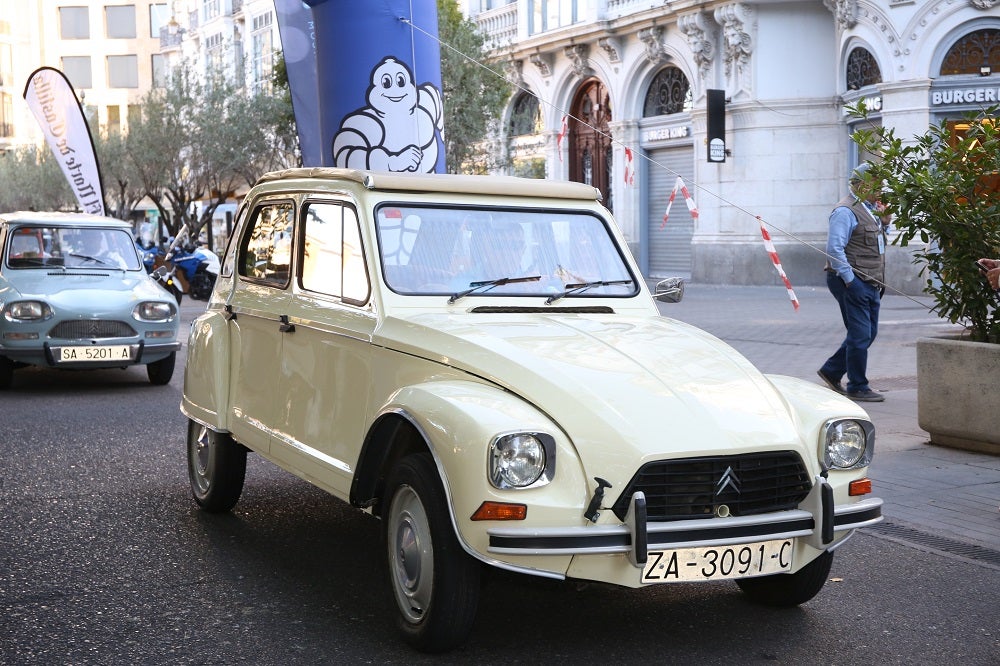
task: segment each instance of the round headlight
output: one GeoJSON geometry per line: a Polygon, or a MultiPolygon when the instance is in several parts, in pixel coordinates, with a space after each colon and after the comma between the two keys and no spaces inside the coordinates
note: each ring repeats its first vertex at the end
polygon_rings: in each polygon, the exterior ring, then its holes
{"type": "Polygon", "coordinates": [[[490,481],[496,488],[519,488],[529,486],[539,479],[546,467],[546,457],[545,448],[540,440],[532,434],[518,433],[499,437],[491,444],[490,461],[490,481]]]}
{"type": "Polygon", "coordinates": [[[164,321],[170,319],[174,313],[174,307],[168,303],[152,301],[148,301],[137,304],[133,311],[133,315],[136,319],[144,321],[164,321]]]}
{"type": "Polygon", "coordinates": [[[21,301],[8,304],[4,311],[4,317],[9,321],[35,321],[47,319],[52,313],[50,308],[46,303],[39,301],[21,301]]]}
{"type": "Polygon", "coordinates": [[[827,465],[832,468],[850,468],[856,466],[864,458],[867,447],[867,433],[860,423],[855,421],[842,421],[834,424],[827,430],[825,446],[827,465]]]}

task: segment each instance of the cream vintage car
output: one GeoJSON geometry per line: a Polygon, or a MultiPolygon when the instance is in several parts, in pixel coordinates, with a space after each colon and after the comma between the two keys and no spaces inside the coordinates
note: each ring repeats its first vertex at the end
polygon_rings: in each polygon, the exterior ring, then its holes
{"type": "MultiPolygon", "coordinates": [[[[873,454],[874,427],[860,406],[824,387],[789,377],[762,374],[730,347],[697,328],[663,317],[596,190],[583,184],[498,177],[388,174],[336,169],[297,169],[267,175],[250,191],[241,208],[208,309],[191,326],[181,409],[188,419],[187,454],[194,499],[206,511],[229,511],[242,493],[248,449],[382,520],[386,566],[403,636],[420,651],[442,651],[462,643],[472,626],[483,564],[542,577],[606,582],[629,587],[732,578],[754,602],[794,606],[815,597],[827,578],[834,550],[858,528],[881,520],[881,503],[864,474],[873,454]]],[[[682,285],[667,283],[662,299],[677,298],[682,285]]]]}

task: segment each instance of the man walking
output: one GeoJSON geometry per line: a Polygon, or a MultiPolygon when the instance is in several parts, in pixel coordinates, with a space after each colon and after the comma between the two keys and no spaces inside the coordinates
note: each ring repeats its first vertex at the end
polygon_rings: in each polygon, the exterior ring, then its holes
{"type": "Polygon", "coordinates": [[[824,364],[817,373],[829,387],[857,401],[874,402],[884,401],[884,396],[870,388],[866,373],[869,348],[876,338],[881,295],[884,290],[886,234],[887,223],[880,220],[878,205],[879,187],[865,178],[870,165],[864,162],[853,171],[850,181],[851,193],[840,201],[830,214],[827,247],[828,261],[826,267],[828,288],[838,302],[847,335],[837,351],[824,364]],[[841,378],[847,374],[846,388],[841,385],[841,378]]]}

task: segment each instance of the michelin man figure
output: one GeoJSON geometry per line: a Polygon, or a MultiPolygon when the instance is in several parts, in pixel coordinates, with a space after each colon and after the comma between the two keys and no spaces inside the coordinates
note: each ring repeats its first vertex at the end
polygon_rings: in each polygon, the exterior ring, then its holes
{"type": "Polygon", "coordinates": [[[334,139],[332,148],[335,167],[341,167],[400,172],[434,172],[441,148],[439,143],[443,134],[443,112],[440,92],[431,84],[415,85],[411,71],[405,64],[390,56],[383,59],[372,71],[371,82],[366,94],[367,105],[345,116],[334,139]]]}

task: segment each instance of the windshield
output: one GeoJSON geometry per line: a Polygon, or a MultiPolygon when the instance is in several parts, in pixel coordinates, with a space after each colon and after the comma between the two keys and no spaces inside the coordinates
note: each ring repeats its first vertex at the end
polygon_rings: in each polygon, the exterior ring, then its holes
{"type": "Polygon", "coordinates": [[[5,254],[6,265],[12,268],[46,268],[57,266],[69,268],[112,269],[137,270],[141,268],[132,236],[124,229],[102,228],[82,228],[35,226],[22,226],[14,228],[9,234],[5,254]]]}
{"type": "Polygon", "coordinates": [[[396,293],[420,295],[437,294],[448,296],[452,301],[469,295],[482,296],[606,297],[636,295],[638,287],[604,221],[594,214],[584,211],[526,209],[498,209],[387,205],[377,208],[376,221],[381,259],[387,285],[396,293]]]}

